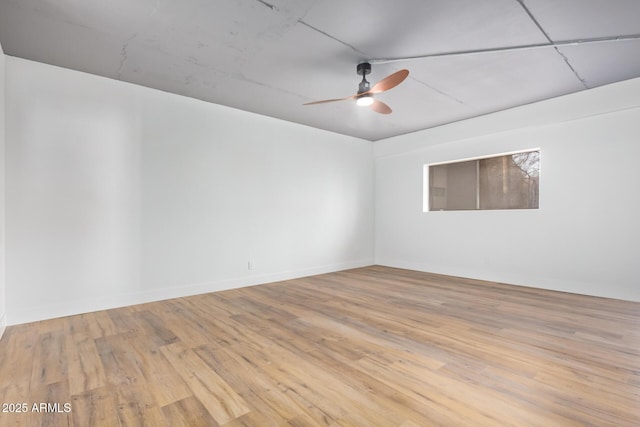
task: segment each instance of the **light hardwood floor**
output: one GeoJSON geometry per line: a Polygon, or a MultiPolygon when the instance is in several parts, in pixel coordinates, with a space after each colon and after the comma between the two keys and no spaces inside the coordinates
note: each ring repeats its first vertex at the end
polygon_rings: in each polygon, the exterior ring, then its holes
{"type": "Polygon", "coordinates": [[[27,413],[0,413],[0,426],[255,426],[545,426],[640,426],[640,303],[568,294],[375,266],[277,283],[128,307],[9,327],[0,343],[0,401],[5,405],[27,403],[27,413]],[[35,412],[32,404],[51,403],[55,413],[35,412]]]}

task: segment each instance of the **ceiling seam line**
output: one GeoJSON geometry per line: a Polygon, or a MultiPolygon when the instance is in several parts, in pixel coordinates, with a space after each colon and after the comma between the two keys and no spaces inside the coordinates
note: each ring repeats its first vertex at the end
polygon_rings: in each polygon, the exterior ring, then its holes
{"type": "Polygon", "coordinates": [[[381,64],[397,62],[402,62],[426,59],[442,57],[492,53],[503,52],[522,51],[526,50],[550,48],[558,49],[563,46],[575,46],[584,44],[614,42],[632,40],[640,40],[640,34],[633,34],[631,35],[581,39],[565,40],[525,45],[519,45],[503,47],[445,52],[419,55],[419,56],[379,59],[368,59],[367,62],[374,64],[381,64]]]}
{"type": "Polygon", "coordinates": [[[524,0],[517,0],[517,1],[521,6],[523,9],[527,14],[531,20],[545,37],[549,43],[553,44],[552,40],[548,34],[541,25],[528,8],[524,3],[524,0]]]}
{"type": "Polygon", "coordinates": [[[562,57],[564,61],[577,78],[586,89],[590,88],[587,84],[585,79],[581,77],[571,64],[568,57],[557,48],[559,47],[554,47],[554,48],[558,54],[562,57]]]}
{"type": "Polygon", "coordinates": [[[258,2],[262,4],[266,7],[274,11],[278,11],[278,8],[273,4],[271,4],[263,0],[255,0],[258,2]]]}
{"type": "Polygon", "coordinates": [[[327,33],[311,25],[300,19],[298,22],[303,25],[319,33],[348,47],[353,50],[353,51],[362,55],[364,55],[365,54],[353,46],[327,33]]]}
{"type": "MultiPolygon", "coordinates": [[[[533,14],[527,6],[525,5],[524,0],[517,0],[517,1],[532,21],[549,42],[549,43],[553,44],[553,41],[533,14]]],[[[571,64],[567,56],[560,51],[557,46],[554,46],[554,50],[561,56],[566,64],[575,76],[580,82],[584,88],[589,89],[589,87],[586,82],[584,78],[581,77],[577,71],[571,64]]]]}
{"type": "Polygon", "coordinates": [[[412,80],[436,92],[437,93],[442,95],[452,100],[457,103],[467,107],[471,107],[461,100],[437,88],[432,86],[427,83],[420,80],[414,77],[411,77],[412,80]]]}

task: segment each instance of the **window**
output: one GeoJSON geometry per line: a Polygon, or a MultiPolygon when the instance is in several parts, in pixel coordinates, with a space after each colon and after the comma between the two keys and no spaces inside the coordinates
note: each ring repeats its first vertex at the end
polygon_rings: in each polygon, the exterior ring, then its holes
{"type": "Polygon", "coordinates": [[[471,160],[425,165],[425,193],[424,197],[425,211],[515,209],[537,209],[539,205],[539,187],[540,149],[471,160]]]}

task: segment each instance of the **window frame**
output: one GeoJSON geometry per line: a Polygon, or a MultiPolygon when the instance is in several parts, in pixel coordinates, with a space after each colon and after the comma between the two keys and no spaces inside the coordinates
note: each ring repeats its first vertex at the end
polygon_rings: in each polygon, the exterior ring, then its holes
{"type": "MultiPolygon", "coordinates": [[[[476,209],[455,209],[445,210],[447,209],[430,210],[429,178],[430,174],[429,167],[434,166],[447,165],[500,157],[533,152],[541,152],[541,148],[530,148],[473,157],[437,162],[429,163],[423,165],[423,213],[438,212],[459,212],[496,211],[528,211],[540,209],[540,194],[537,208],[521,208],[499,209],[479,209],[479,194],[476,200],[476,209]]],[[[476,193],[480,192],[479,184],[476,188],[476,193]]],[[[541,167],[538,168],[538,177],[541,173],[541,167]]]]}

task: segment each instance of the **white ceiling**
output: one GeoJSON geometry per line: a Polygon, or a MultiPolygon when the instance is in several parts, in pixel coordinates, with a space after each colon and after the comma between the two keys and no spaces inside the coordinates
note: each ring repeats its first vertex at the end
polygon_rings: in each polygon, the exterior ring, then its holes
{"type": "Polygon", "coordinates": [[[640,76],[640,0],[627,0],[197,0],[0,0],[0,43],[7,54],[129,82],[373,141],[623,80],[640,76]],[[349,101],[302,107],[304,102],[355,94],[360,77],[354,72],[359,61],[416,56],[445,52],[494,48],[626,35],[637,36],[626,40],[462,56],[449,56],[373,65],[372,84],[400,68],[410,69],[409,79],[394,89],[377,96],[395,111],[383,116],[349,101]]]}

